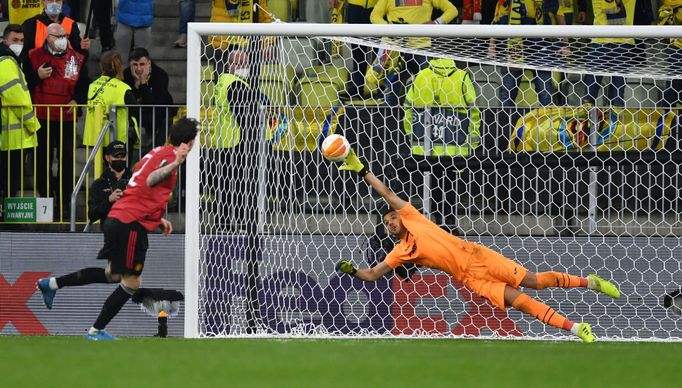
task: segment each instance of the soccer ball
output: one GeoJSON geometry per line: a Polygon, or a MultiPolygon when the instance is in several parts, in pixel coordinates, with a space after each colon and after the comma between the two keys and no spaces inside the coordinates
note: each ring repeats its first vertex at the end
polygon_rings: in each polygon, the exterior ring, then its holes
{"type": "Polygon", "coordinates": [[[345,137],[336,133],[325,138],[323,142],[321,147],[321,151],[324,157],[328,160],[335,162],[339,162],[344,160],[349,153],[351,148],[349,143],[345,137]]]}

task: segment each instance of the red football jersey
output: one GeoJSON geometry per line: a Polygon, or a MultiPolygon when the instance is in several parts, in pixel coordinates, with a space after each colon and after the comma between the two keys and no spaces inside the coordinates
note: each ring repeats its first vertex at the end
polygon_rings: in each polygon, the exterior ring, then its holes
{"type": "Polygon", "coordinates": [[[148,230],[152,231],[159,227],[166,207],[177,180],[177,169],[172,171],[169,177],[157,185],[150,188],[147,184],[147,179],[150,174],[159,168],[174,162],[176,158],[175,150],[173,144],[154,148],[141,159],[134,170],[122,197],[113,205],[107,217],[115,218],[124,223],[129,223],[136,221],[148,230]]]}

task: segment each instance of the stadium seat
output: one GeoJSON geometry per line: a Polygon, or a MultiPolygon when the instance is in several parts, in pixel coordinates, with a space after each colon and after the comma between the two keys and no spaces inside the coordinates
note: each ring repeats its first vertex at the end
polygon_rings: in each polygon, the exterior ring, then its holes
{"type": "Polygon", "coordinates": [[[345,69],[334,66],[328,65],[326,66],[316,66],[306,70],[300,80],[300,85],[299,104],[304,107],[322,108],[335,106],[339,104],[339,91],[344,90],[345,84],[348,80],[348,73],[345,69]]]}

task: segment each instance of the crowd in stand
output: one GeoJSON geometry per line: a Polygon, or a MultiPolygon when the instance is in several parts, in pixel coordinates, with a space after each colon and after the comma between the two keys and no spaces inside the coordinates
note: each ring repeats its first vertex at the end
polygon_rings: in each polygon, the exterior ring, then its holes
{"type": "MultiPolygon", "coordinates": [[[[101,77],[93,81],[88,76],[88,63],[91,55],[90,38],[79,29],[80,1],[43,0],[41,12],[28,18],[21,24],[10,24],[5,28],[0,46],[2,81],[2,136],[0,140],[0,198],[19,196],[51,197],[56,199],[55,207],[68,216],[75,172],[76,131],[78,118],[85,115],[84,145],[94,147],[111,106],[172,105],[173,100],[168,90],[168,76],[164,70],[155,64],[145,47],[151,44],[151,27],[153,20],[153,0],[118,0],[116,35],[112,34],[110,19],[112,7],[112,1],[92,1],[91,11],[99,31],[101,50],[99,56],[101,77]],[[32,192],[25,193],[30,186],[22,173],[26,154],[33,154],[34,170],[32,192]],[[57,160],[57,172],[52,166],[57,160]]],[[[139,124],[148,130],[167,127],[168,113],[152,112],[159,108],[132,107],[129,111],[118,109],[114,138],[121,143],[128,142],[127,154],[140,139],[139,124]]],[[[96,159],[96,175],[104,171],[105,175],[113,169],[107,152],[106,157],[96,159]],[[101,165],[104,160],[108,165],[104,170],[101,165]]],[[[152,142],[151,146],[165,144],[165,131],[157,131],[158,136],[152,142]]],[[[104,138],[103,148],[109,143],[109,138],[104,138]]],[[[106,196],[107,200],[112,202],[113,196],[106,196]]],[[[179,41],[177,46],[181,47],[185,44],[179,41]]]]}
{"type": "MultiPolygon", "coordinates": [[[[133,148],[143,137],[140,128],[157,128],[151,146],[165,143],[165,129],[174,113],[157,107],[172,104],[174,100],[168,91],[169,75],[151,59],[149,52],[153,19],[153,0],[119,0],[116,11],[117,26],[113,34],[111,22],[112,0],[94,1],[92,5],[93,20],[99,31],[101,77],[93,81],[87,77],[91,42],[87,35],[83,37],[76,21],[81,14],[79,1],[43,0],[42,12],[19,24],[7,25],[0,46],[0,87],[3,106],[52,105],[33,109],[8,108],[2,110],[1,177],[0,198],[14,196],[28,187],[18,173],[25,152],[36,147],[34,186],[36,196],[57,198],[56,206],[68,211],[73,184],[76,124],[80,115],[85,114],[84,145],[94,146],[109,107],[117,105],[155,105],[118,110],[115,138],[126,145],[126,156],[131,157],[133,148]],[[52,160],[59,160],[56,178],[52,166],[52,160]],[[4,171],[12,171],[12,176],[6,179],[4,171]],[[76,105],[88,105],[88,109],[78,109],[76,105]]],[[[650,2],[634,0],[501,0],[497,1],[465,0],[426,0],[418,2],[379,0],[328,0],[329,9],[344,7],[345,23],[406,24],[490,23],[503,24],[562,24],[585,23],[590,8],[594,25],[652,24],[656,19],[650,2]]],[[[474,109],[476,97],[471,76],[452,61],[404,53],[401,58],[404,65],[385,77],[382,98],[387,106],[428,106],[437,102],[474,109]],[[436,78],[443,87],[432,91],[428,99],[414,88],[425,89],[436,78]]],[[[222,96],[226,107],[218,116],[217,137],[235,141],[219,148],[227,149],[239,145],[240,129],[247,114],[240,113],[235,101],[245,102],[244,89],[258,89],[260,67],[248,65],[250,55],[271,56],[273,43],[263,39],[255,43],[237,37],[212,37],[210,43],[215,59],[216,101],[222,96]]],[[[211,22],[272,22],[267,0],[258,1],[259,7],[255,10],[251,2],[232,2],[214,0],[211,4],[211,22]]],[[[364,91],[368,66],[378,54],[366,46],[352,45],[350,79],[340,97],[342,101],[371,98],[364,91]]],[[[462,133],[451,133],[438,155],[465,155],[467,151],[458,145],[464,140],[477,146],[479,121],[469,110],[459,109],[450,114],[467,117],[469,127],[462,133]]],[[[501,68],[499,98],[503,106],[514,106],[523,73],[521,69],[501,68]]],[[[611,39],[590,42],[588,61],[606,62],[605,53],[619,52],[626,56],[633,48],[634,41],[611,39]]],[[[187,46],[187,23],[195,19],[195,0],[179,0],[178,38],[172,45],[181,49],[187,46]]],[[[557,104],[550,71],[534,71],[533,80],[540,105],[557,104]]],[[[681,24],[682,0],[660,0],[660,24],[681,24]]],[[[607,84],[604,94],[612,106],[623,106],[625,79],[613,76],[607,84]]],[[[583,104],[595,104],[603,81],[589,73],[582,81],[587,85],[583,104]]],[[[680,100],[681,80],[672,80],[663,97],[663,102],[671,107],[680,100]]],[[[682,40],[678,39],[669,46],[670,62],[682,63],[682,40]]],[[[408,133],[424,133],[417,111],[407,124],[408,133]]],[[[498,41],[490,40],[490,57],[505,55],[498,41]]],[[[106,159],[108,167],[96,169],[97,173],[112,173],[111,158],[99,158],[99,163],[106,159]]],[[[429,46],[430,40],[416,39],[408,43],[417,48],[429,46]]],[[[526,47],[543,44],[542,40],[526,40],[526,47]]],[[[422,153],[416,143],[412,152],[422,153]]],[[[261,99],[258,95],[251,93],[248,98],[261,99]]]]}

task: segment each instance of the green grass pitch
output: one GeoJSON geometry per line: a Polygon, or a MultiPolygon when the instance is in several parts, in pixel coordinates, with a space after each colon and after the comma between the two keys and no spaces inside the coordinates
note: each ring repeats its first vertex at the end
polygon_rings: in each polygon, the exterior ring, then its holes
{"type": "Polygon", "coordinates": [[[575,342],[462,340],[458,339],[410,340],[333,340],[217,339],[189,340],[174,338],[122,338],[114,342],[90,342],[78,337],[38,337],[0,336],[0,387],[303,387],[455,387],[654,387],[679,386],[679,374],[682,367],[682,343],[602,343],[586,344],[575,342]]]}

